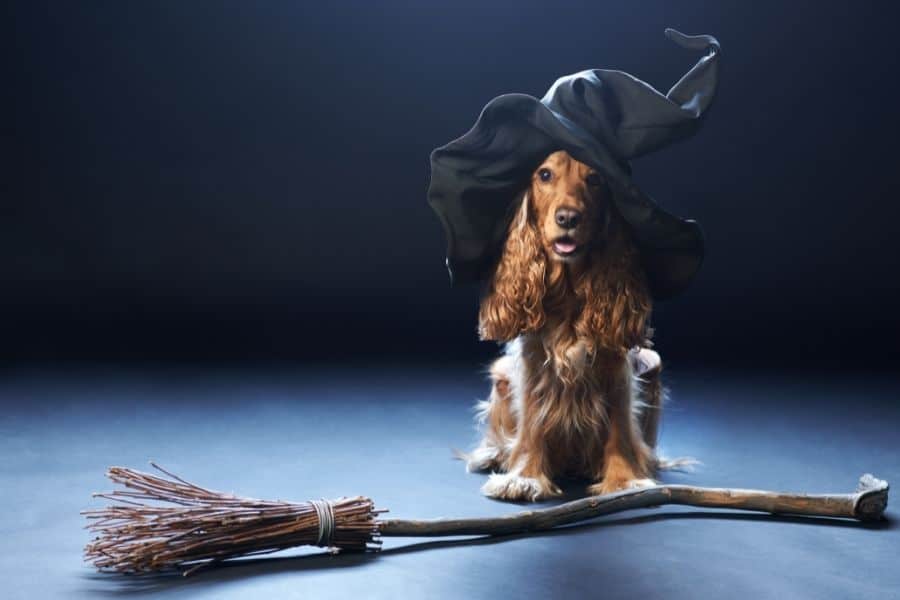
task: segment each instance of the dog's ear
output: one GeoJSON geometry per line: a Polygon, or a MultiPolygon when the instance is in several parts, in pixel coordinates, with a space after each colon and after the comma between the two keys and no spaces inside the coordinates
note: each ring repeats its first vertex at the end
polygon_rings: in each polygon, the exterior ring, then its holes
{"type": "Polygon", "coordinates": [[[592,256],[592,265],[576,286],[576,294],[581,301],[582,311],[575,325],[577,335],[582,338],[593,340],[595,345],[614,351],[626,351],[646,344],[650,334],[648,324],[652,306],[652,300],[638,251],[633,242],[630,231],[619,216],[614,211],[608,224],[605,248],[598,255],[592,256]]]}
{"type": "Polygon", "coordinates": [[[502,253],[481,303],[479,314],[479,336],[483,340],[510,341],[522,333],[539,329],[545,322],[543,300],[546,290],[545,276],[546,257],[541,246],[541,237],[531,209],[528,189],[522,195],[516,212],[510,222],[502,253]]]}

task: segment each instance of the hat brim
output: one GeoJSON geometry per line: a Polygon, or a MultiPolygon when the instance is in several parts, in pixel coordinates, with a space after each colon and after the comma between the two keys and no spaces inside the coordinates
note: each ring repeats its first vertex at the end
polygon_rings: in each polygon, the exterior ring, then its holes
{"type": "Polygon", "coordinates": [[[447,237],[447,264],[453,285],[487,279],[493,271],[501,249],[513,200],[528,182],[533,171],[548,154],[561,149],[603,174],[608,182],[617,208],[634,232],[653,297],[658,300],[672,297],[687,287],[701,266],[704,254],[704,238],[698,223],[667,213],[632,182],[628,163],[619,160],[582,128],[549,108],[535,97],[523,94],[509,94],[495,98],[484,109],[472,129],[461,137],[432,152],[428,201],[442,222],[447,237]]]}

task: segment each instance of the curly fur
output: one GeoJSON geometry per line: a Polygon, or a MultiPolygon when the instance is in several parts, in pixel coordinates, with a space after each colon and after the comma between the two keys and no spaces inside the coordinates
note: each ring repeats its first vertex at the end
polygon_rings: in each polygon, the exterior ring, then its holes
{"type": "Polygon", "coordinates": [[[482,301],[479,319],[479,334],[482,340],[508,341],[521,333],[536,331],[545,324],[544,300],[549,282],[546,273],[547,260],[540,243],[540,233],[529,215],[527,191],[520,202],[521,208],[512,223],[505,242],[501,260],[498,264],[491,282],[491,291],[482,301]]]}
{"type": "Polygon", "coordinates": [[[615,209],[606,189],[587,186],[592,170],[560,151],[547,158],[523,193],[509,226],[503,250],[478,312],[481,339],[507,342],[505,353],[491,368],[492,394],[482,405],[486,429],[483,442],[468,457],[470,470],[498,470],[483,487],[487,495],[511,500],[535,499],[559,493],[552,479],[567,474],[587,477],[598,483],[590,490],[604,492],[650,483],[655,459],[653,453],[660,400],[658,356],[650,349],[648,323],[652,304],[637,249],[628,226],[615,209]],[[575,227],[559,226],[560,211],[568,210],[584,218],[575,227]],[[576,255],[560,255],[555,250],[561,238],[580,249],[576,255]],[[553,172],[544,182],[539,174],[544,170],[553,172]],[[637,386],[639,376],[649,385],[637,386]],[[653,439],[644,439],[650,428],[653,439]]]}

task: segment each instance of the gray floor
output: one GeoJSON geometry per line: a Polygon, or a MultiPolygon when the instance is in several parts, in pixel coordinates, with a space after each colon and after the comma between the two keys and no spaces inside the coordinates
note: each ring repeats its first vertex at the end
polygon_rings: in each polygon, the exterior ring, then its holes
{"type": "MultiPolygon", "coordinates": [[[[99,505],[89,494],[109,487],[102,474],[109,463],[141,467],[151,458],[200,484],[257,497],[304,499],[356,494],[369,495],[396,517],[499,515],[520,508],[482,498],[478,492],[484,476],[466,474],[449,450],[475,442],[470,406],[486,389],[478,373],[467,369],[416,370],[412,375],[385,369],[312,370],[294,369],[151,369],[137,370],[6,370],[0,381],[0,487],[4,510],[0,514],[0,598],[166,597],[171,598],[432,598],[579,597],[630,598],[900,598],[900,542],[896,508],[888,508],[889,521],[872,525],[669,507],[613,515],[587,525],[535,536],[435,541],[387,538],[382,554],[328,556],[304,551],[288,557],[257,560],[183,579],[178,577],[135,578],[96,573],[81,562],[81,547],[89,539],[78,510],[99,505]]],[[[850,492],[863,472],[900,482],[900,379],[803,376],[772,378],[674,372],[668,376],[674,395],[661,432],[661,449],[670,456],[691,455],[705,463],[693,473],[666,473],[666,482],[823,492],[850,492]]]]}

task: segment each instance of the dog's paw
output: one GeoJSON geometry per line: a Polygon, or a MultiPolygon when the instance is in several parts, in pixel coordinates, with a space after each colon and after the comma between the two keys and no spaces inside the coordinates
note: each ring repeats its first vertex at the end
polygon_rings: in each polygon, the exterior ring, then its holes
{"type": "Polygon", "coordinates": [[[469,453],[463,455],[466,465],[466,470],[471,473],[488,471],[498,467],[498,450],[495,448],[480,446],[469,453]]]}
{"type": "Polygon", "coordinates": [[[481,489],[484,495],[498,499],[512,501],[534,501],[562,494],[562,491],[547,478],[535,478],[523,477],[511,474],[492,474],[481,489]]]}
{"type": "Polygon", "coordinates": [[[689,473],[694,471],[696,467],[702,465],[702,462],[692,457],[681,457],[670,459],[658,456],[655,461],[655,468],[658,470],[671,470],[689,473]]]}
{"type": "Polygon", "coordinates": [[[599,495],[608,494],[624,490],[646,488],[658,485],[654,480],[647,478],[634,478],[630,479],[624,478],[606,478],[597,484],[591,485],[588,489],[589,493],[593,495],[599,495]]]}

